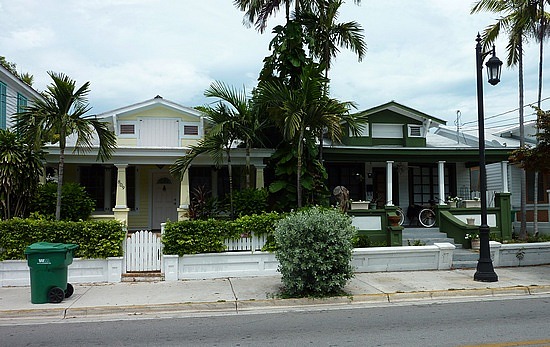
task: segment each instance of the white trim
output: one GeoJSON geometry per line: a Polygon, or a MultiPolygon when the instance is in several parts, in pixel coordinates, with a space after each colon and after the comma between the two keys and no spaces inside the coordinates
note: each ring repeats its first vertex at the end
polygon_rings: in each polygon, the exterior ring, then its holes
{"type": "Polygon", "coordinates": [[[408,133],[408,137],[415,138],[420,138],[425,137],[425,130],[422,125],[414,124],[409,124],[407,125],[408,133]],[[417,129],[419,133],[420,134],[413,134],[413,129],[417,129]]]}
{"type": "Polygon", "coordinates": [[[137,138],[137,135],[139,131],[138,128],[138,122],[136,121],[118,121],[117,124],[116,130],[117,132],[117,136],[121,138],[137,138]],[[122,134],[121,131],[121,127],[124,125],[133,125],[134,127],[134,133],[132,134],[122,134]]]}
{"type": "Polygon", "coordinates": [[[201,122],[186,122],[180,121],[180,129],[179,134],[180,134],[179,138],[182,139],[200,139],[202,136],[202,126],[201,122]],[[190,126],[197,127],[197,135],[185,135],[185,131],[184,131],[186,126],[190,126]]]}

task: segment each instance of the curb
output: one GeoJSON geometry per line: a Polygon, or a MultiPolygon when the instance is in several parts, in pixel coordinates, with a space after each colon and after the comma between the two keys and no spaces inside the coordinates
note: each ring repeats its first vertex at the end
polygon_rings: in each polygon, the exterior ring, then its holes
{"type": "Polygon", "coordinates": [[[550,294],[550,285],[539,286],[535,285],[532,286],[519,286],[496,288],[462,289],[455,289],[428,291],[383,293],[323,298],[313,298],[279,299],[208,302],[194,302],[160,304],[70,308],[30,309],[0,310],[0,319],[27,318],[57,318],[62,319],[95,317],[105,315],[123,314],[129,316],[156,313],[183,312],[195,313],[202,312],[228,312],[251,311],[265,309],[273,309],[338,305],[395,303],[402,302],[418,301],[465,297],[490,297],[538,295],[550,294]]]}

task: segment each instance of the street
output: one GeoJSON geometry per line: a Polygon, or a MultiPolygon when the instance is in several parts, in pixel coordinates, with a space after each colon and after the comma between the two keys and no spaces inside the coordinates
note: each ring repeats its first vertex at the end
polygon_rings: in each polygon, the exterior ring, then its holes
{"type": "Polygon", "coordinates": [[[493,300],[440,303],[419,303],[350,308],[343,306],[326,310],[294,310],[290,312],[274,312],[258,314],[237,314],[210,316],[178,317],[174,314],[170,317],[159,317],[155,319],[135,317],[109,321],[76,321],[68,319],[55,323],[28,324],[0,326],[0,346],[213,346],[257,346],[262,345],[281,346],[462,346],[494,343],[517,342],[514,346],[550,346],[550,331],[548,323],[550,316],[550,297],[546,296],[518,297],[493,300]]]}

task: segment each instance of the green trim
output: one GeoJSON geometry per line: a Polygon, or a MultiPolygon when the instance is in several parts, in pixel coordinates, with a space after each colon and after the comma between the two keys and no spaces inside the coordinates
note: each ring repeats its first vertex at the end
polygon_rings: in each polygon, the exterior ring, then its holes
{"type": "Polygon", "coordinates": [[[365,115],[369,116],[387,109],[393,106],[401,109],[406,112],[410,112],[419,117],[429,119],[437,123],[445,125],[446,121],[429,115],[420,111],[414,109],[401,104],[394,101],[390,101],[390,102],[368,109],[358,113],[358,114],[365,115]]]}
{"type": "Polygon", "coordinates": [[[7,105],[6,100],[7,88],[6,84],[0,81],[0,129],[6,129],[7,125],[7,105]]]}
{"type": "MultiPolygon", "coordinates": [[[[323,154],[325,161],[332,162],[371,162],[375,161],[384,162],[388,160],[409,162],[411,163],[444,161],[451,162],[465,162],[473,166],[479,165],[479,152],[477,148],[404,148],[388,148],[380,147],[376,148],[370,147],[326,147],[323,154]]],[[[487,163],[492,163],[507,160],[512,149],[486,149],[486,159],[487,163]]]]}

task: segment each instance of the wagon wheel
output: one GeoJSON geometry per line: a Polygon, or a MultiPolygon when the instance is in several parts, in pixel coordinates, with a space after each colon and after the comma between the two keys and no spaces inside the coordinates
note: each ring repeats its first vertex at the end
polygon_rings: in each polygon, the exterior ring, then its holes
{"type": "Polygon", "coordinates": [[[67,289],[65,291],[65,298],[69,298],[74,292],[74,287],[69,283],[67,283],[67,289]]]}
{"type": "Polygon", "coordinates": [[[48,292],[48,299],[50,303],[60,303],[63,299],[65,297],[65,293],[64,290],[58,287],[52,287],[48,292]]]}

